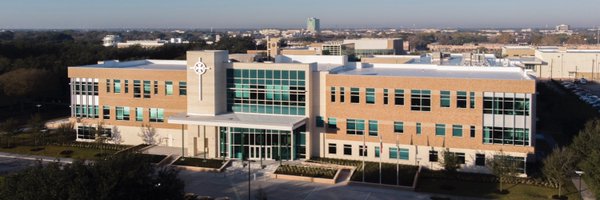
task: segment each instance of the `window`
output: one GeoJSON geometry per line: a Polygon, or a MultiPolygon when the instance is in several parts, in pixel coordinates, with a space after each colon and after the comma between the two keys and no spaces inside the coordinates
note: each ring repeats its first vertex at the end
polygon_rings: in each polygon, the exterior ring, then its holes
{"type": "Polygon", "coordinates": [[[328,128],[335,129],[337,129],[337,122],[336,118],[328,118],[328,120],[327,124],[328,128]]]}
{"type": "Polygon", "coordinates": [[[394,132],[397,133],[403,133],[404,131],[404,127],[403,122],[394,122],[394,132]]]}
{"type": "Polygon", "coordinates": [[[388,100],[389,98],[388,89],[383,89],[383,95],[384,105],[387,105],[389,103],[388,100]]]}
{"type": "Polygon", "coordinates": [[[134,98],[141,98],[141,81],[139,80],[135,80],[133,81],[134,83],[134,87],[133,91],[134,95],[134,98]]]}
{"type": "Polygon", "coordinates": [[[93,85],[93,89],[94,95],[98,95],[98,82],[94,82],[93,85]]]}
{"type": "Polygon", "coordinates": [[[421,134],[422,132],[422,130],[421,123],[416,123],[416,134],[421,134]]]}
{"type": "Polygon", "coordinates": [[[475,126],[470,126],[470,137],[473,138],[475,137],[476,133],[476,131],[475,126]]]}
{"type": "Polygon", "coordinates": [[[128,80],[124,80],[124,90],[125,88],[124,93],[129,93],[129,84],[128,80]]]}
{"type": "Polygon", "coordinates": [[[529,146],[529,129],[518,128],[496,127],[491,127],[485,126],[487,127],[483,127],[483,144],[505,144],[525,146],[529,146]]]}
{"type": "Polygon", "coordinates": [[[85,126],[78,126],[77,129],[77,138],[82,139],[95,139],[95,137],[94,133],[96,129],[95,127],[85,126]]]}
{"type": "Polygon", "coordinates": [[[163,122],[164,120],[164,109],[158,108],[151,108],[149,109],[150,117],[150,122],[163,122]]]}
{"type": "Polygon", "coordinates": [[[182,81],[180,81],[179,84],[179,95],[182,96],[186,96],[187,94],[187,83],[182,81]]]}
{"type": "Polygon", "coordinates": [[[373,88],[366,88],[366,103],[369,104],[374,104],[375,102],[375,89],[373,88]]]}
{"type": "Polygon", "coordinates": [[[409,160],[409,149],[401,148],[399,150],[399,159],[404,160],[409,160]]]}
{"type": "Polygon", "coordinates": [[[358,88],[351,88],[351,103],[360,103],[360,91],[359,93],[360,89],[358,88]]]}
{"type": "Polygon", "coordinates": [[[431,95],[430,90],[411,90],[411,110],[414,111],[430,111],[431,109],[431,104],[430,106],[431,100],[431,95]]]}
{"type": "Polygon", "coordinates": [[[397,159],[398,157],[398,148],[394,147],[390,147],[389,150],[389,158],[392,159],[397,159]]]}
{"type": "Polygon", "coordinates": [[[136,110],[136,121],[143,121],[143,108],[139,107],[137,107],[136,110]]]}
{"type": "Polygon", "coordinates": [[[128,107],[116,107],[116,118],[117,120],[121,120],[128,121],[130,117],[130,108],[128,107]]]}
{"type": "Polygon", "coordinates": [[[320,116],[316,116],[315,121],[316,119],[316,127],[324,127],[324,123],[325,123],[323,118],[320,116]]]}
{"type": "Polygon", "coordinates": [[[378,158],[380,157],[380,147],[379,146],[375,146],[375,157],[378,158]]]}
{"type": "Polygon", "coordinates": [[[438,162],[439,159],[438,152],[433,150],[430,150],[429,153],[429,162],[438,162]]]}
{"type": "Polygon", "coordinates": [[[475,159],[475,165],[478,166],[485,166],[485,154],[476,154],[475,159]]]}
{"type": "Polygon", "coordinates": [[[367,154],[368,151],[367,146],[359,145],[359,155],[365,157],[369,156],[367,154]]]}
{"type": "Polygon", "coordinates": [[[364,133],[365,126],[365,122],[364,120],[356,119],[348,119],[347,121],[347,125],[346,130],[347,128],[347,134],[356,135],[363,135],[364,133]]]}
{"type": "Polygon", "coordinates": [[[165,81],[165,94],[168,95],[173,95],[173,82],[171,81],[165,81]]]}
{"type": "Polygon", "coordinates": [[[451,97],[450,91],[441,91],[440,94],[440,107],[450,107],[451,97]]]}
{"type": "Polygon", "coordinates": [[[110,119],[110,106],[103,106],[103,119],[110,119]]]}
{"type": "Polygon", "coordinates": [[[344,147],[344,155],[352,155],[352,146],[350,145],[345,144],[344,147]]]}
{"type": "Polygon", "coordinates": [[[457,107],[460,108],[467,108],[467,93],[464,91],[458,91],[457,94],[457,107]]]}
{"type": "Polygon", "coordinates": [[[114,93],[121,93],[121,84],[120,80],[114,80],[114,93]]]}
{"type": "Polygon", "coordinates": [[[459,164],[465,164],[465,153],[454,153],[454,154],[457,158],[459,164]]]}
{"type": "Polygon", "coordinates": [[[159,91],[158,87],[159,89],[158,85],[158,81],[154,81],[154,85],[153,83],[154,87],[154,95],[158,94],[158,89],[159,91]]]}
{"type": "Polygon", "coordinates": [[[369,136],[377,136],[378,134],[378,121],[374,120],[370,120],[368,121],[369,125],[369,136]]]}
{"type": "Polygon", "coordinates": [[[144,80],[143,82],[144,86],[143,85],[144,91],[144,98],[150,98],[151,96],[151,81],[144,80]]]}
{"type": "Polygon", "coordinates": [[[335,92],[335,87],[331,87],[330,90],[330,100],[331,102],[335,102],[336,100],[336,96],[335,94],[336,90],[335,92]]]}
{"type": "Polygon", "coordinates": [[[475,108],[475,92],[471,92],[469,93],[470,99],[470,108],[473,109],[475,108]]]}
{"type": "Polygon", "coordinates": [[[331,154],[337,154],[337,145],[334,143],[329,143],[328,146],[328,153],[331,154]]]}
{"type": "Polygon", "coordinates": [[[345,102],[345,91],[344,87],[340,87],[340,101],[341,103],[345,102]]]}
{"type": "Polygon", "coordinates": [[[452,135],[456,137],[462,137],[463,132],[463,128],[462,125],[453,125],[452,128],[452,135]]]}
{"type": "Polygon", "coordinates": [[[106,92],[109,93],[110,93],[111,89],[111,80],[110,79],[106,79],[106,92]]]}
{"type": "Polygon", "coordinates": [[[499,97],[484,97],[484,102],[483,106],[484,114],[493,114],[516,115],[529,115],[529,98],[521,98],[505,97],[507,98],[499,97]]]}
{"type": "Polygon", "coordinates": [[[436,124],[435,127],[436,128],[435,132],[436,136],[444,136],[445,134],[445,125],[443,124],[436,124]]]}
{"type": "Polygon", "coordinates": [[[395,92],[394,95],[394,104],[397,105],[404,105],[404,90],[402,89],[395,89],[394,92],[395,92]]]}

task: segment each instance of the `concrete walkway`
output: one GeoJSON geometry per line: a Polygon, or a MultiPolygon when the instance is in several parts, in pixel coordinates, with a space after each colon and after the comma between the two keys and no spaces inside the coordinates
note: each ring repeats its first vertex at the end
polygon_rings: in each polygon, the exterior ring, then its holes
{"type": "Polygon", "coordinates": [[[39,160],[45,162],[54,162],[69,163],[69,164],[73,162],[73,158],[58,158],[46,156],[27,155],[21,154],[16,154],[10,153],[0,152],[0,158],[10,158],[26,160],[30,160],[35,161],[39,160]]]}
{"type": "Polygon", "coordinates": [[[571,179],[578,191],[581,191],[581,196],[583,200],[596,200],[596,199],[592,191],[590,191],[587,185],[583,179],[581,179],[581,189],[580,186],[580,181],[579,177],[574,177],[571,179]]]}

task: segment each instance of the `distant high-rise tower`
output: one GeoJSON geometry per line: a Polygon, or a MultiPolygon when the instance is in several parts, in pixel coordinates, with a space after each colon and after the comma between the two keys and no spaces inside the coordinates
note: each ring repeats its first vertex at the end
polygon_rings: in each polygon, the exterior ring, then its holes
{"type": "Polygon", "coordinates": [[[319,33],[320,31],[320,20],[317,18],[312,17],[307,19],[307,31],[311,32],[312,33],[319,33]]]}

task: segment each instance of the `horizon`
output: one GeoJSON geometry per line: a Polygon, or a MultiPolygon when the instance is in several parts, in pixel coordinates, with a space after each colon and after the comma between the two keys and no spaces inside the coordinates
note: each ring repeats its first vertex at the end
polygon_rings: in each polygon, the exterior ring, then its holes
{"type": "Polygon", "coordinates": [[[580,6],[597,3],[592,0],[582,0],[576,4],[555,0],[531,0],[526,2],[515,0],[510,0],[499,2],[482,2],[470,0],[438,1],[434,0],[424,2],[416,0],[411,0],[401,3],[391,0],[381,0],[374,2],[366,2],[355,0],[340,1],[336,0],[321,2],[314,0],[299,2],[283,2],[272,0],[261,0],[250,2],[239,0],[229,0],[225,1],[207,0],[200,1],[184,0],[166,3],[155,0],[135,0],[124,2],[109,0],[98,2],[82,2],[71,0],[59,0],[50,2],[38,0],[23,0],[0,3],[0,29],[67,29],[71,30],[88,29],[258,29],[272,28],[287,29],[306,28],[306,18],[313,17],[320,18],[322,29],[344,29],[398,28],[413,29],[433,28],[438,29],[450,28],[457,29],[492,28],[499,29],[522,28],[549,29],[560,24],[567,24],[575,28],[587,28],[600,26],[600,15],[595,15],[594,6],[580,6]],[[227,11],[227,15],[222,14],[227,11]]]}

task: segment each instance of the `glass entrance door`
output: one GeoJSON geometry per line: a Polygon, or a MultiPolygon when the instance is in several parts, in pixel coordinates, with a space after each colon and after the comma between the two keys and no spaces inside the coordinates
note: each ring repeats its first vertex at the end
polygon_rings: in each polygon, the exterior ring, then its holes
{"type": "Polygon", "coordinates": [[[272,147],[270,146],[249,146],[249,152],[248,150],[249,155],[249,159],[254,160],[259,160],[262,158],[264,158],[264,160],[271,160],[272,158],[272,147]]]}

